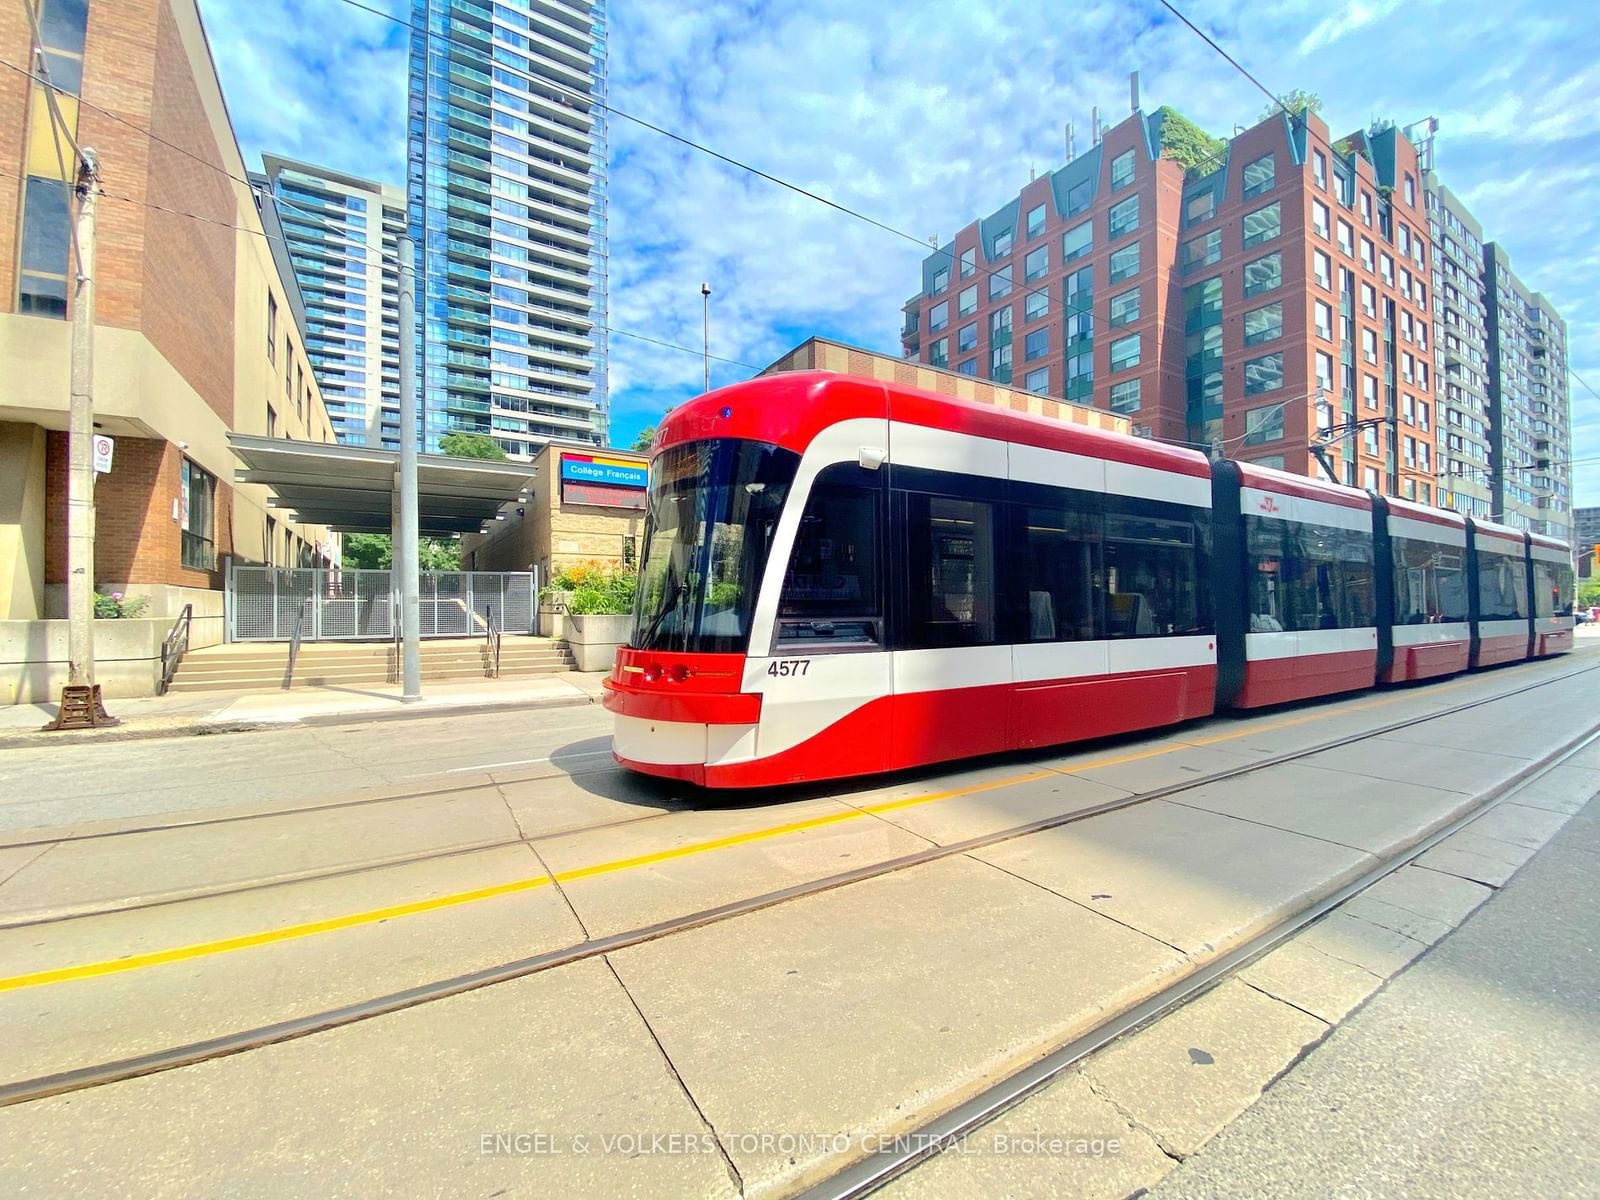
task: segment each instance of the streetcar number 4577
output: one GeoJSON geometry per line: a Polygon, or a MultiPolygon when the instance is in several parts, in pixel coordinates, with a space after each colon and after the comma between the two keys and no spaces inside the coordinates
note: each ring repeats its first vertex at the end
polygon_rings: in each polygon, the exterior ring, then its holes
{"type": "Polygon", "coordinates": [[[787,659],[771,661],[766,674],[777,677],[802,676],[807,674],[810,663],[810,659],[787,659]]]}

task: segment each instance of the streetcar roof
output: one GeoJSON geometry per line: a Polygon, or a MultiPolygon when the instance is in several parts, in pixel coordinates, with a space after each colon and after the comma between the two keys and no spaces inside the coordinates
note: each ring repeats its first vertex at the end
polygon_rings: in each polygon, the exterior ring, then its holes
{"type": "Polygon", "coordinates": [[[1247,462],[1237,463],[1243,485],[1256,489],[1370,511],[1372,504],[1371,496],[1365,492],[1341,485],[1322,481],[1247,462]]]}
{"type": "Polygon", "coordinates": [[[1022,444],[1206,478],[1211,474],[1208,457],[1196,451],[874,379],[840,373],[819,371],[782,373],[720,388],[690,400],[671,411],[662,423],[655,449],[708,438],[739,438],[774,444],[801,454],[820,431],[843,420],[886,417],[896,422],[949,430],[979,438],[1022,444]]]}

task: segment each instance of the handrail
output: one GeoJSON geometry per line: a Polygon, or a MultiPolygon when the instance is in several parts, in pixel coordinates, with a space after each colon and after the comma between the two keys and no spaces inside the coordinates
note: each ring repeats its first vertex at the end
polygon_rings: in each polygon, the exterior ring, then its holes
{"type": "Polygon", "coordinates": [[[303,625],[310,600],[303,600],[297,612],[290,642],[285,674],[283,679],[282,688],[287,690],[291,687],[298,654],[301,643],[303,625]]]}
{"type": "Polygon", "coordinates": [[[163,641],[161,652],[161,677],[157,694],[166,694],[188,648],[192,621],[192,604],[186,604],[163,641]]]}
{"type": "Polygon", "coordinates": [[[486,608],[486,642],[490,655],[490,677],[498,678],[500,674],[501,631],[495,617],[493,604],[488,604],[486,608]]]}
{"type": "Polygon", "coordinates": [[[392,613],[393,643],[394,651],[390,683],[400,683],[402,675],[403,633],[403,612],[397,598],[393,598],[391,606],[392,613]]]}

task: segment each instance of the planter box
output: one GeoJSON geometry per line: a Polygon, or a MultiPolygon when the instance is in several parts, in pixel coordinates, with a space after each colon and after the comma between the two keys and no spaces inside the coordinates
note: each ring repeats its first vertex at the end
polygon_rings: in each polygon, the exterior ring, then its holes
{"type": "Polygon", "coordinates": [[[589,672],[610,671],[614,664],[617,649],[626,643],[633,630],[633,618],[631,614],[613,615],[581,615],[568,612],[565,616],[566,639],[572,650],[578,670],[589,672]]]}
{"type": "MultiPolygon", "coordinates": [[[[33,620],[25,621],[0,621],[0,704],[54,703],[68,677],[68,622],[64,620],[33,620]]],[[[150,696],[156,693],[161,671],[160,655],[162,642],[172,623],[168,618],[95,619],[94,623],[95,675],[107,699],[150,696]]]]}

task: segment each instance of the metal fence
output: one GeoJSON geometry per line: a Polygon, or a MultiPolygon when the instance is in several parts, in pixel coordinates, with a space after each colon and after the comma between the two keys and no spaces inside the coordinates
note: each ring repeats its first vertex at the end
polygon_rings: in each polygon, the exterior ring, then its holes
{"type": "MultiPolygon", "coordinates": [[[[394,636],[398,600],[390,571],[329,568],[282,568],[234,565],[228,573],[226,594],[228,641],[289,640],[302,605],[307,609],[301,638],[307,641],[350,640],[387,640],[394,636]]],[[[532,633],[535,590],[533,573],[443,571],[420,573],[420,632],[422,637],[483,636],[491,606],[499,629],[509,633],[532,633]]]]}

